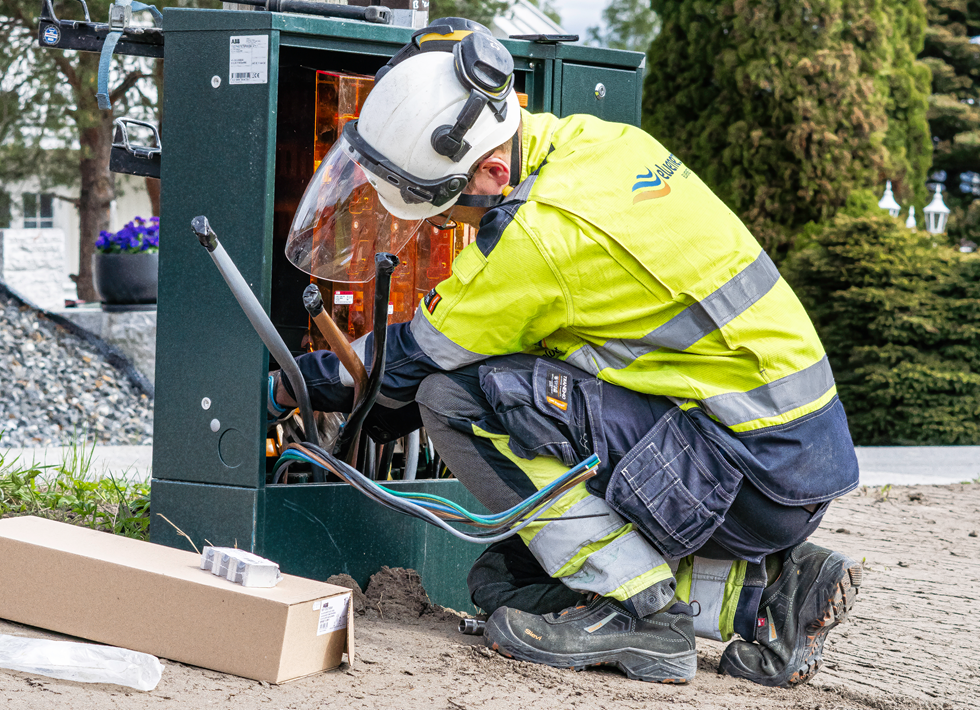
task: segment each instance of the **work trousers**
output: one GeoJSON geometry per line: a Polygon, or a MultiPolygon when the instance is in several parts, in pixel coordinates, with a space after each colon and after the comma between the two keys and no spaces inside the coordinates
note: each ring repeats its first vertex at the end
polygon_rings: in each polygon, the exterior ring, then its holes
{"type": "Polygon", "coordinates": [[[683,412],[665,397],[645,395],[603,382],[560,361],[526,355],[510,355],[425,378],[416,397],[426,430],[453,474],[492,512],[502,512],[545,486],[594,452],[601,460],[598,475],[559,498],[543,517],[520,531],[520,537],[490,547],[476,563],[468,579],[474,603],[489,612],[504,605],[535,613],[558,611],[591,592],[616,598],[641,615],[652,614],[677,598],[701,607],[694,624],[699,635],[727,641],[734,631],[751,635],[766,578],[764,556],[800,543],[818,526],[827,504],[807,508],[775,504],[745,479],[733,454],[729,432],[698,410],[683,412]]]}

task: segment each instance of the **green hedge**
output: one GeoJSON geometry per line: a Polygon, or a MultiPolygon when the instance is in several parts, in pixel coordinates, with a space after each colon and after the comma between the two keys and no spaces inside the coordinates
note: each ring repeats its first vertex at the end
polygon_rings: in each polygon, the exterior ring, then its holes
{"type": "Polygon", "coordinates": [[[913,232],[876,209],[869,210],[869,195],[862,200],[824,225],[808,227],[782,269],[811,314],[829,355],[856,445],[980,445],[980,254],[962,254],[934,241],[946,241],[923,232],[913,232]]]}

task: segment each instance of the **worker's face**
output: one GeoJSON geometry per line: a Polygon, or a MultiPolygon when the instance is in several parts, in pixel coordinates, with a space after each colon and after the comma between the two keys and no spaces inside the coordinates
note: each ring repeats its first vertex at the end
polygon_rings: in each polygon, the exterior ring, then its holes
{"type": "MultiPolygon", "coordinates": [[[[500,195],[504,187],[510,183],[510,150],[498,149],[481,162],[463,193],[471,195],[500,195]]],[[[453,220],[477,227],[489,208],[463,206],[457,205],[432,219],[432,222],[438,222],[440,218],[453,220]]]]}

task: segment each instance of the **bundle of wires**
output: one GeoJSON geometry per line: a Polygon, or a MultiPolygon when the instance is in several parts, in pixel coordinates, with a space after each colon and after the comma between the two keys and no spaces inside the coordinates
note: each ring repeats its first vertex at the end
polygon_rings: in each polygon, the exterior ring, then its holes
{"type": "Polygon", "coordinates": [[[493,515],[478,515],[470,512],[450,500],[431,494],[398,491],[378,484],[349,465],[333,456],[320,447],[309,443],[301,444],[293,443],[286,448],[276,463],[273,476],[275,483],[283,479],[290,464],[299,461],[323,467],[373,500],[387,508],[417,518],[441,528],[462,540],[482,544],[490,544],[510,537],[542,516],[552,503],[580,483],[596,476],[599,459],[595,454],[578,464],[547,486],[508,510],[493,515]],[[466,534],[453,527],[450,523],[463,524],[481,529],[480,533],[466,534]]]}

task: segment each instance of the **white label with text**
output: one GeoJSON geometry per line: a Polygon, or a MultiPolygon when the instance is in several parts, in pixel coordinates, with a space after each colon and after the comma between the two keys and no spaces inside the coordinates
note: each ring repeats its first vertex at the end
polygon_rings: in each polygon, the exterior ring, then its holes
{"type": "Polygon", "coordinates": [[[231,36],[230,41],[229,80],[230,85],[263,84],[268,83],[268,69],[269,37],[265,35],[253,36],[231,36]]]}
{"type": "Polygon", "coordinates": [[[348,606],[352,595],[346,594],[341,596],[328,599],[323,601],[320,609],[317,632],[317,635],[323,635],[337,630],[346,628],[348,621],[348,606]]]}

